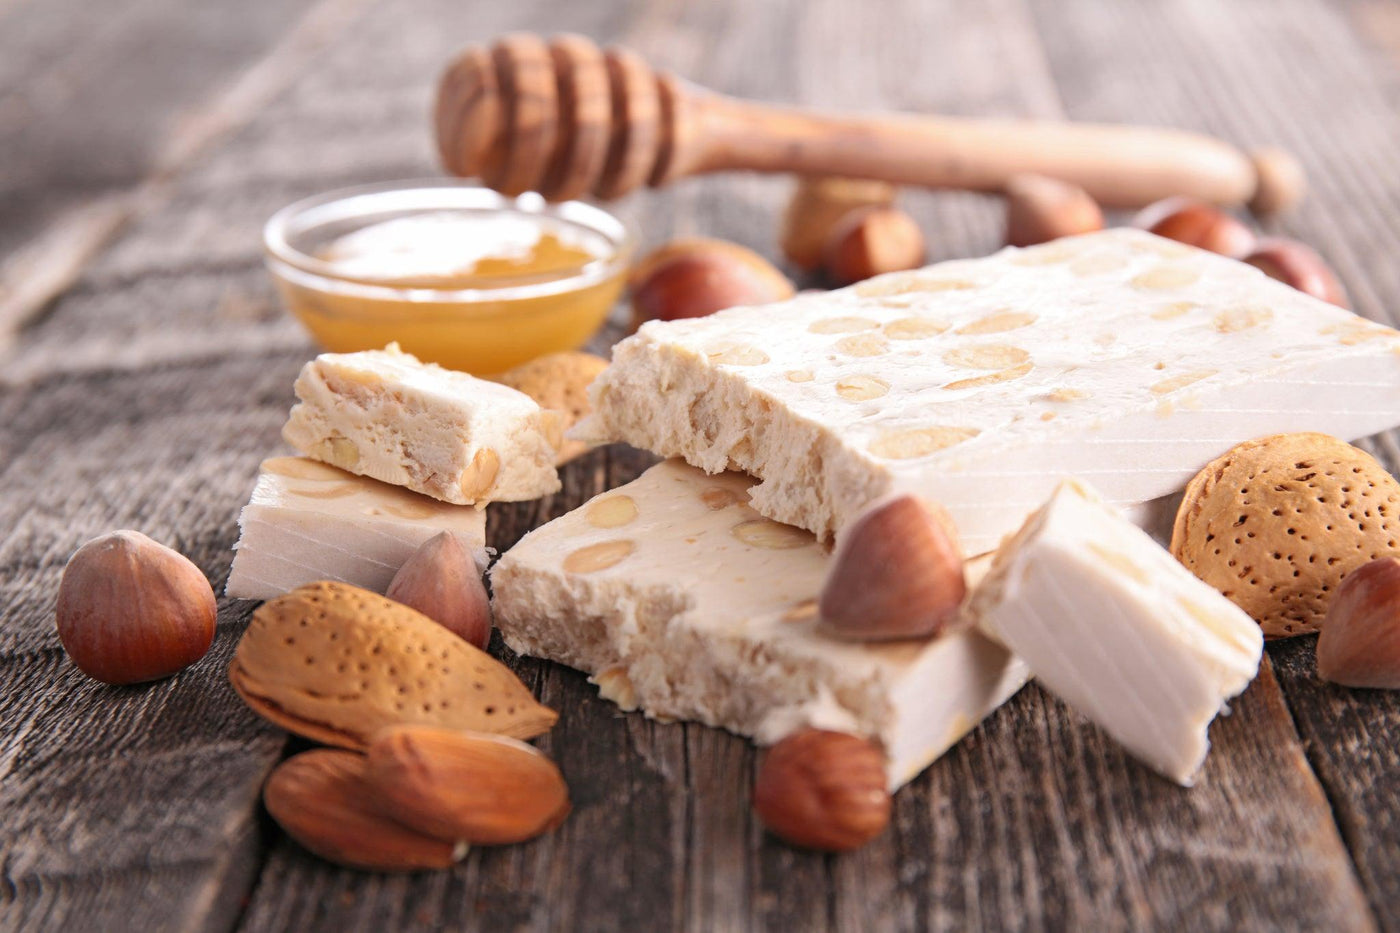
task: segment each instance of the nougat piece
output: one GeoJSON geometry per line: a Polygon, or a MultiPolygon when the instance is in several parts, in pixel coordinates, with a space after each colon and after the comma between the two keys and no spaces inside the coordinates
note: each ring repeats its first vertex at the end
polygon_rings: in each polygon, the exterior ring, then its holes
{"type": "Polygon", "coordinates": [[[1041,684],[1094,722],[1141,760],[1175,782],[1189,786],[1208,752],[1208,726],[1230,698],[1241,692],[1257,673],[1264,641],[1260,627],[1230,600],[1191,573],[1149,535],[1126,520],[1083,483],[1069,479],[997,553],[992,568],[972,597],[969,613],[980,629],[1023,659],[1041,684]]]}
{"type": "Polygon", "coordinates": [[[714,476],[673,460],[527,534],[492,570],[494,620],[511,649],[588,671],[604,697],[654,718],[695,720],[771,743],[808,725],[870,736],[884,747],[892,789],[910,780],[1020,688],[1026,678],[1025,667],[1000,646],[972,628],[926,641],[862,644],[836,640],[817,631],[816,601],[832,558],[809,532],[763,518],[747,505],[750,477],[730,473],[714,476]]]}
{"type": "Polygon", "coordinates": [[[968,554],[991,550],[1048,497],[1063,476],[1084,476],[1115,506],[1128,508],[1178,491],[1205,464],[1239,441],[1271,433],[1322,430],[1349,440],[1400,424],[1400,333],[1298,292],[1242,263],[1135,230],[1117,229],[879,277],[839,291],[805,295],[774,305],[730,309],[702,319],[649,323],[614,348],[612,364],[591,386],[594,414],[570,435],[596,443],[623,441],[667,457],[680,457],[710,473],[736,469],[759,477],[752,503],[762,515],[832,537],[869,502],[887,494],[914,493],[942,503],[954,520],[968,554]]]}
{"type": "Polygon", "coordinates": [[[239,516],[240,535],[226,588],[229,597],[266,600],[316,580],[334,580],[382,593],[400,567],[423,542],[446,530],[455,534],[484,571],[488,557],[485,545],[486,508],[448,504],[404,489],[345,472],[307,458],[277,457],[262,462],[252,497],[239,516]]]}
{"type": "Polygon", "coordinates": [[[533,399],[509,387],[422,362],[392,344],[384,350],[321,355],[305,364],[294,386],[299,399],[282,431],[284,439],[303,454],[334,466],[456,504],[528,500],[555,492],[561,485],[553,462],[563,437],[559,413],[542,410],[533,399]]]}

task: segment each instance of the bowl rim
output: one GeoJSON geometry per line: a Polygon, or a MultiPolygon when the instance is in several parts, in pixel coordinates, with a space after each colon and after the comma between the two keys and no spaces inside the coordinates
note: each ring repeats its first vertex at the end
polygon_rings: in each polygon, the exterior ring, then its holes
{"type": "Polygon", "coordinates": [[[471,179],[424,178],[374,183],[336,189],[297,200],[274,213],[263,226],[264,257],[271,271],[295,284],[314,290],[388,301],[472,304],[506,302],[578,291],[610,279],[628,268],[638,240],[631,224],[598,206],[580,201],[550,203],[534,191],[515,196],[504,195],[471,179]],[[612,253],[567,271],[492,279],[499,283],[485,288],[438,288],[424,285],[400,286],[339,274],[336,265],[296,249],[288,239],[299,221],[307,227],[335,220],[351,219],[390,209],[411,213],[459,209],[508,211],[519,214],[548,217],[599,234],[614,248],[612,253]]]}

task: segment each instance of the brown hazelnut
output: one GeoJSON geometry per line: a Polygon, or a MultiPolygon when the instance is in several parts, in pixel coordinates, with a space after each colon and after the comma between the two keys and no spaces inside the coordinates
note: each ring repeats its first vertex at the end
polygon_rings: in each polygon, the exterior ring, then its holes
{"type": "Polygon", "coordinates": [[[951,625],[966,593],[964,563],[952,531],[952,522],[941,508],[914,495],[905,494],[884,499],[869,506],[844,529],[819,599],[820,631],[843,640],[868,641],[934,637],[951,625]]]}
{"type": "Polygon", "coordinates": [[[729,307],[770,303],[787,299],[795,293],[791,282],[764,258],[740,245],[717,240],[689,239],[667,244],[640,260],[630,276],[634,328],[650,320],[672,320],[705,316],[729,307]]]}
{"type": "Polygon", "coordinates": [[[184,556],[138,532],[122,530],[88,541],[71,556],[57,590],[56,620],[59,639],[75,665],[87,675],[102,682],[119,686],[168,677],[204,656],[214,637],[217,608],[211,585],[200,570],[184,556]]]}
{"type": "Polygon", "coordinates": [[[782,219],[780,247],[787,259],[804,271],[814,271],[821,266],[824,249],[833,227],[853,210],[870,206],[887,206],[893,203],[896,189],[886,182],[838,177],[813,176],[800,179],[789,201],[782,219]]]}
{"type": "Polygon", "coordinates": [[[492,620],[489,598],[475,560],[454,533],[444,531],[423,543],[398,570],[385,592],[386,597],[416,610],[480,649],[485,649],[490,639],[492,620]]]}
{"type": "Polygon", "coordinates": [[[1176,197],[1159,201],[1142,210],[1133,221],[1134,225],[1160,236],[1233,258],[1238,258],[1248,253],[1255,247],[1257,238],[1251,229],[1242,222],[1215,206],[1191,199],[1176,197]]]}
{"type": "Polygon", "coordinates": [[[1316,645],[1317,671],[1322,679],[1349,686],[1400,689],[1400,556],[1374,560],[1354,570],[1345,577],[1333,596],[1316,645]]]}
{"type": "Polygon", "coordinates": [[[1086,191],[1072,184],[1042,175],[1022,174],[1011,178],[1005,186],[1007,217],[1007,244],[1019,247],[1035,245],[1063,237],[1092,232],[1103,229],[1104,219],[1100,207],[1086,191]]]}
{"type": "Polygon", "coordinates": [[[752,800],[758,817],[772,832],[793,845],[828,851],[843,851],[858,848],[880,834],[889,822],[891,805],[883,754],[874,744],[863,738],[839,732],[808,729],[783,738],[767,754],[759,770],[752,800]]]}
{"type": "Polygon", "coordinates": [[[1242,261],[1254,266],[1269,276],[1305,293],[1343,308],[1350,308],[1346,292],[1340,281],[1323,258],[1308,246],[1295,240],[1280,238],[1261,239],[1253,250],[1244,256],[1242,261]]]}
{"type": "Polygon", "coordinates": [[[848,213],[831,231],[823,256],[823,264],[828,277],[837,285],[847,285],[877,275],[916,268],[923,264],[925,249],[923,236],[916,222],[909,215],[895,207],[864,207],[848,213]]]}

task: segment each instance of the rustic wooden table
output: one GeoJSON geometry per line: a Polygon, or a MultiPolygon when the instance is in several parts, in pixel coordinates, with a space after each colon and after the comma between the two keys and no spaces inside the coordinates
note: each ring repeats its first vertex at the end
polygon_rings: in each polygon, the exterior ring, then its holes
{"type": "MultiPolygon", "coordinates": [[[[749,743],[703,726],[656,724],[602,702],[578,673],[525,659],[511,663],[562,719],[541,743],[568,775],[577,808],[561,831],[528,845],[475,852],[455,871],[396,877],[341,871],[302,852],[260,813],[259,785],[290,743],[237,702],[223,671],[252,606],[224,602],[211,656],[175,679],[135,689],[101,688],[70,667],[55,638],[52,599],[64,561],[82,540],[115,527],[135,526],[191,555],[221,588],[256,463],[276,450],[294,375],[313,348],[277,305],[259,258],[260,222],[289,200],[346,184],[435,174],[426,111],[434,74],[456,46],[513,29],[577,32],[633,46],[649,58],[721,91],[824,106],[1156,122],[1206,130],[1246,145],[1277,143],[1302,156],[1314,182],[1308,202],[1269,228],[1308,239],[1335,263],[1362,314],[1396,324],[1400,296],[1400,6],[1377,1],[1113,2],[1086,0],[683,2],[249,0],[217,6],[169,0],[106,0],[99,16],[85,0],[0,0],[0,325],[19,332],[0,372],[0,929],[68,930],[787,929],[1400,929],[1400,694],[1336,689],[1316,680],[1309,638],[1272,645],[1257,681],[1212,729],[1213,751],[1199,785],[1186,792],[1154,776],[1038,687],[1029,687],[898,795],[891,830],[863,851],[838,858],[795,852],[763,834],[745,803],[756,759],[749,743]]],[[[689,232],[732,238],[771,254],[786,179],[728,177],[687,182],[616,205],[654,241],[689,232]]],[[[568,466],[564,492],[545,501],[492,509],[491,544],[505,549],[527,529],[640,472],[645,455],[606,448],[568,466]]],[[[910,193],[937,258],[985,254],[1000,244],[1000,205],[985,196],[910,193]]],[[[1394,468],[1400,453],[1394,433],[1364,443],[1394,468]]]]}

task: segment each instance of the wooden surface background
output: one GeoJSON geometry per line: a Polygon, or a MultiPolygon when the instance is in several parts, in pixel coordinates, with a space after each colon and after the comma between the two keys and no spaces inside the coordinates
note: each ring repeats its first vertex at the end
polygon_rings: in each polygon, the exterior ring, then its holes
{"type": "MultiPolygon", "coordinates": [[[[82,540],[115,527],[137,527],[189,554],[221,588],[257,462],[276,450],[295,372],[314,349],[277,306],[258,253],[261,221],[289,200],[347,184],[434,174],[426,111],[435,72],[457,46],[515,29],[586,32],[725,92],[831,107],[1155,122],[1210,131],[1245,145],[1282,144],[1304,159],[1314,184],[1307,204],[1269,228],[1307,239],[1336,264],[1362,314],[1395,324],[1400,294],[1400,6],[1369,0],[1184,0],[1104,3],[1095,0],[583,2],[560,0],[244,0],[222,4],[137,0],[0,0],[0,329],[18,331],[0,377],[0,930],[696,930],[1071,929],[1400,930],[1400,694],[1325,687],[1314,676],[1311,639],[1272,645],[1258,680],[1211,730],[1214,748],[1198,786],[1186,792],[1154,776],[1039,688],[1030,686],[897,796],[892,828],[866,850],[837,858],[793,851],[764,835],[745,803],[757,756],[745,741],[695,725],[657,725],[600,701],[578,673],[526,659],[511,663],[563,718],[542,744],[568,775],[577,809],[561,831],[528,845],[475,852],[452,872],[393,877],[342,871],[308,856],[271,826],[257,804],[260,784],[290,743],[235,700],[223,671],[252,606],[224,601],[212,654],[176,679],[130,690],[96,686],[68,664],[53,633],[53,595],[64,561],[82,540]]],[[[729,177],[692,181],[616,205],[654,241],[689,232],[732,238],[772,255],[786,179],[729,177]]],[[[542,502],[491,508],[491,543],[504,549],[529,528],[644,469],[647,456],[613,447],[569,465],[563,493],[542,502]]],[[[937,258],[985,254],[999,245],[1001,214],[995,199],[964,194],[908,194],[937,258]]],[[[1395,469],[1400,453],[1394,433],[1364,443],[1395,469]]]]}

